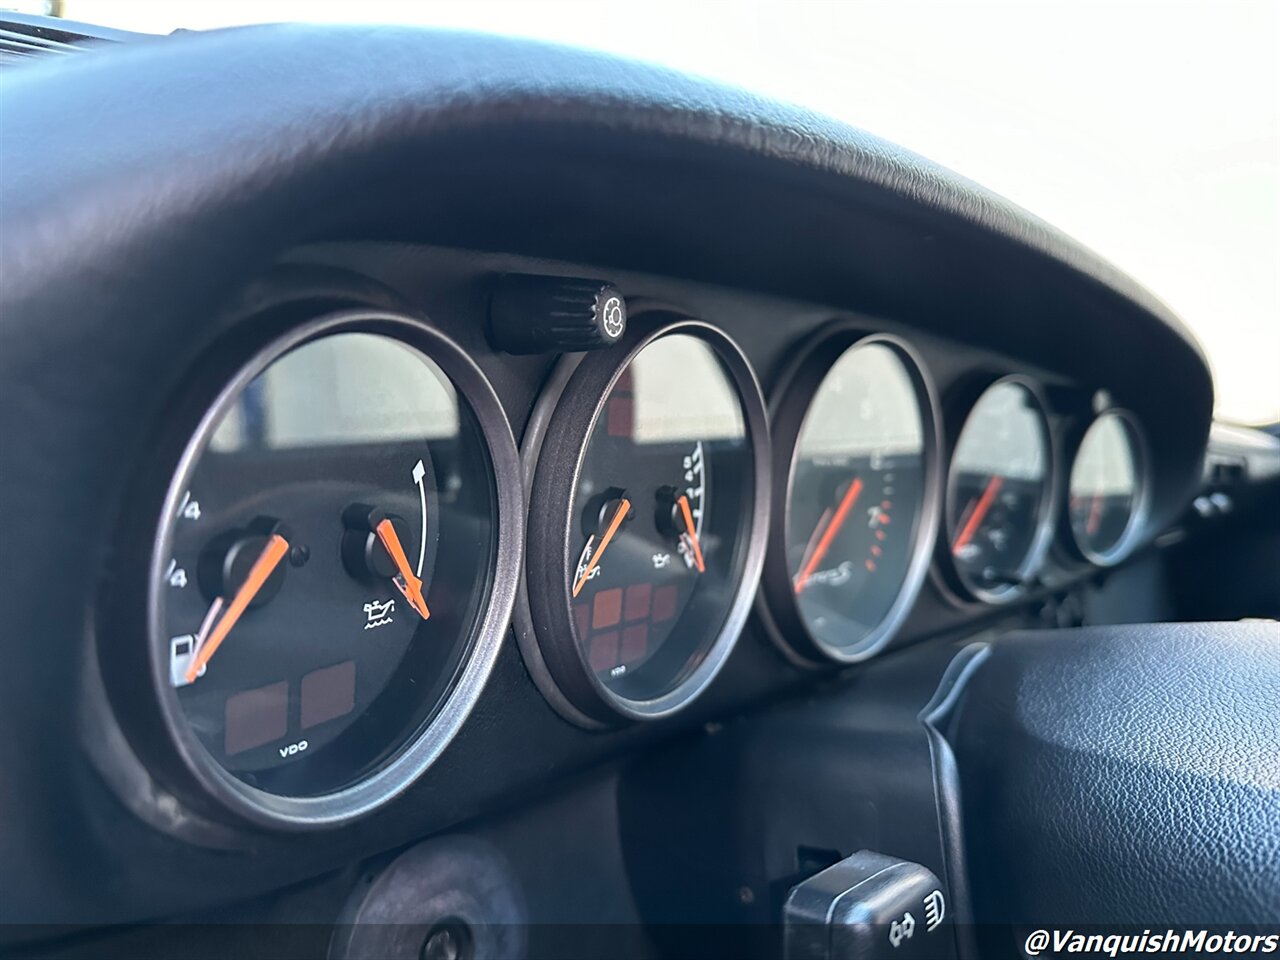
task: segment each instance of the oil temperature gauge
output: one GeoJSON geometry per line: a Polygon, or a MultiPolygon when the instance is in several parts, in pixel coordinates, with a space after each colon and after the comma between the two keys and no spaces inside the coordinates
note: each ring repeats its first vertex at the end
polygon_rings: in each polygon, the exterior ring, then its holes
{"type": "Polygon", "coordinates": [[[745,619],[761,560],[766,492],[763,402],[746,361],[729,340],[703,324],[685,321],[663,326],[637,324],[620,360],[604,352],[586,357],[571,376],[541,445],[530,505],[529,601],[536,646],[523,648],[553,702],[576,721],[605,722],[619,715],[637,720],[665,715],[687,703],[707,685],[724,661],[745,619]]]}
{"type": "Polygon", "coordinates": [[[517,472],[513,442],[496,400],[477,369],[450,342],[408,319],[350,316],[315,323],[270,346],[241,371],[202,418],[173,478],[153,560],[151,586],[151,669],[169,738],[197,785],[250,819],[294,826],[347,819],[398,793],[433,759],[466,714],[492,662],[514,591],[500,587],[503,568],[509,584],[517,566],[511,529],[515,496],[499,488],[494,466],[517,472]]]}

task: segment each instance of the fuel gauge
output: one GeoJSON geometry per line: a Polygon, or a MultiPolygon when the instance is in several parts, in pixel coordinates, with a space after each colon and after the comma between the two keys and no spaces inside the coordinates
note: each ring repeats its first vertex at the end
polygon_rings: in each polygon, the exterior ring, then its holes
{"type": "Polygon", "coordinates": [[[264,349],[222,392],[197,426],[174,476],[153,559],[151,590],[151,665],[164,721],[197,783],[243,814],[272,824],[330,822],[355,815],[399,792],[437,754],[472,702],[495,654],[513,591],[495,589],[500,569],[514,577],[512,496],[500,490],[495,463],[515,473],[515,450],[501,410],[478,370],[452,344],[413,321],[376,317],[321,320],[264,349]]]}

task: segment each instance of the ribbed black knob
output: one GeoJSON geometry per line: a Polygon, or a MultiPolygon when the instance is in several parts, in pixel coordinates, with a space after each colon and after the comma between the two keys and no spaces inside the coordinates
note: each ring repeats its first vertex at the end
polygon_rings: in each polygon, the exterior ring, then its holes
{"type": "Polygon", "coordinates": [[[611,284],[599,280],[523,275],[504,275],[497,280],[490,303],[490,340],[495,349],[514,354],[587,351],[611,346],[624,335],[626,327],[626,305],[621,293],[611,284]]]}

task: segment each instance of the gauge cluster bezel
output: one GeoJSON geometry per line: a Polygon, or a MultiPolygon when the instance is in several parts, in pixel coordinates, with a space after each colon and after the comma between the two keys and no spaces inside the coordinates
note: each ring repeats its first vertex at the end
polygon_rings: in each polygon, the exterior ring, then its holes
{"type": "Polygon", "coordinates": [[[123,638],[135,638],[140,651],[122,655],[116,646],[97,655],[114,710],[129,738],[152,771],[199,810],[216,819],[290,832],[339,825],[371,813],[404,791],[426,771],[461,728],[478,699],[494,664],[509,622],[524,541],[519,530],[522,503],[517,450],[505,412],[486,376],[462,348],[424,319],[387,309],[352,307],[306,313],[296,307],[261,317],[257,335],[242,335],[216,348],[214,369],[197,374],[166,426],[153,469],[164,492],[163,505],[144,515],[155,535],[148,551],[147,575],[139,605],[146,619],[133,629],[112,631],[117,646],[123,638]],[[160,608],[150,585],[159,582],[169,555],[165,518],[173,516],[195,460],[221,416],[246,385],[278,358],[302,345],[330,335],[352,332],[374,333],[402,342],[429,357],[444,373],[470,411],[484,445],[489,468],[495,525],[485,600],[479,606],[466,651],[449,689],[428,719],[375,770],[347,787],[314,797],[273,794],[244,783],[223,768],[196,739],[185,718],[168,677],[168,663],[159,656],[160,608]],[[147,673],[146,696],[138,699],[136,678],[129,675],[130,668],[147,673]]]}
{"type": "MultiPolygon", "coordinates": [[[[935,338],[922,336],[918,345],[898,334],[901,324],[854,319],[821,320],[802,336],[752,351],[751,358],[764,363],[771,352],[784,358],[766,411],[750,358],[726,332],[725,312],[707,308],[708,321],[692,319],[692,310],[632,297],[632,326],[622,344],[597,353],[561,357],[537,391],[518,452],[512,439],[509,459],[489,445],[496,476],[524,480],[497,484],[498,510],[516,526],[498,550],[486,625],[504,605],[514,605],[513,631],[533,685],[558,714],[582,729],[601,731],[636,721],[671,717],[701,695],[724,666],[741,634],[768,639],[791,663],[811,670],[844,666],[872,657],[892,644],[921,600],[924,579],[932,577],[934,592],[960,613],[986,601],[960,590],[939,553],[954,442],[978,397],[1002,379],[1022,382],[1036,396],[1049,429],[1053,486],[1037,548],[1047,581],[1028,584],[1001,603],[1007,606],[1081,580],[1091,567],[1123,562],[1144,533],[1151,480],[1144,432],[1132,413],[1123,410],[1142,462],[1139,503],[1122,542],[1104,557],[1087,556],[1075,546],[1063,498],[1067,469],[1093,417],[1058,394],[1082,392],[1065,382],[1047,390],[1033,373],[1006,373],[978,358],[945,364],[935,338]],[[582,444],[619,374],[642,347],[659,335],[692,331],[713,346],[741,396],[756,478],[756,501],[739,593],[703,664],[681,686],[650,704],[619,703],[585,668],[570,634],[536,630],[527,581],[538,522],[564,525],[557,511],[541,511],[531,492],[545,464],[563,462],[545,443],[554,422],[571,412],[577,426],[566,434],[575,465],[581,463],[582,444]],[[794,472],[794,443],[814,392],[838,357],[855,344],[885,343],[904,362],[923,415],[925,494],[912,536],[912,559],[904,585],[885,620],[859,649],[843,658],[812,641],[794,609],[778,601],[773,556],[785,534],[781,520],[794,472]],[[936,361],[951,392],[943,405],[928,361],[936,361]],[[961,402],[960,383],[970,391],[961,402]]],[[[224,390],[233,392],[260,356],[320,334],[324,322],[393,335],[419,348],[442,368],[481,422],[506,425],[513,398],[498,396],[480,365],[509,362],[469,344],[465,350],[408,306],[342,309],[288,302],[272,306],[260,325],[234,323],[203,349],[201,365],[165,421],[156,450],[175,461],[199,417],[224,390]]],[[[108,682],[109,704],[146,772],[190,804],[191,811],[237,827],[252,826],[291,831],[346,823],[376,809],[410,786],[458,732],[478,690],[443,736],[410,751],[423,762],[404,778],[375,775],[347,790],[319,798],[254,797],[224,771],[203,769],[166,732],[159,746],[137,735],[140,716],[154,722],[160,707],[131,705],[112,664],[97,667],[108,682]]],[[[934,600],[912,636],[934,629],[934,600]]],[[[490,654],[495,658],[506,628],[498,626],[490,654]]],[[[111,775],[127,791],[144,781],[111,775]]],[[[111,635],[119,638],[122,621],[111,618],[111,635]]],[[[180,834],[187,828],[174,822],[165,828],[180,834]]],[[[504,374],[486,366],[500,384],[504,374]]]]}
{"type": "Polygon", "coordinates": [[[516,634],[531,676],[554,708],[573,723],[592,728],[615,726],[620,722],[658,720],[678,712],[703,693],[723,667],[746,624],[764,560],[770,485],[768,469],[769,428],[759,384],[744,351],[716,326],[667,310],[637,311],[633,306],[628,332],[610,349],[562,359],[538,403],[521,449],[529,498],[526,568],[514,619],[516,634]],[[573,563],[572,526],[565,493],[576,489],[589,437],[619,377],[641,351],[657,339],[674,334],[693,335],[712,348],[740,401],[753,476],[753,495],[744,518],[746,528],[736,543],[733,567],[739,574],[722,626],[701,653],[699,662],[668,692],[649,700],[628,700],[606,687],[583,660],[569,612],[568,578],[573,563]]]}
{"type": "Polygon", "coordinates": [[[857,321],[837,320],[823,326],[796,345],[771,390],[770,420],[773,433],[772,469],[775,478],[786,477],[786,483],[775,483],[771,508],[772,518],[762,589],[757,605],[759,618],[771,640],[792,663],[809,668],[858,663],[886,649],[908,617],[927,578],[941,514],[943,443],[938,390],[922,356],[909,342],[895,334],[876,331],[857,321]],[[818,389],[836,362],[851,348],[876,344],[890,348],[906,368],[921,415],[923,439],[923,494],[910,539],[911,559],[893,604],[877,626],[852,650],[842,650],[819,642],[812,636],[798,608],[786,562],[788,504],[791,494],[799,435],[818,389]]]}
{"type": "Polygon", "coordinates": [[[962,601],[1006,606],[1024,598],[1035,588],[1053,548],[1063,490],[1063,461],[1060,433],[1056,427],[1045,388],[1036,377],[1022,373],[993,374],[984,372],[966,379],[948,400],[946,468],[941,517],[936,546],[936,563],[943,589],[951,596],[962,601]],[[1014,384],[1026,389],[1035,401],[1046,441],[1048,460],[1046,491],[1039,506],[1035,534],[1026,557],[1018,570],[1019,583],[1011,584],[1000,590],[985,590],[971,583],[960,573],[951,550],[948,510],[954,494],[954,458],[961,434],[978,404],[990,390],[1002,384],[1014,384]]]}

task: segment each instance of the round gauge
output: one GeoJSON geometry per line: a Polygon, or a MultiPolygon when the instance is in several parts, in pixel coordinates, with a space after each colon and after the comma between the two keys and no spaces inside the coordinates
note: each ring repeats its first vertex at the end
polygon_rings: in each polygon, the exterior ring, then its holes
{"type": "Polygon", "coordinates": [[[1113,410],[1102,413],[1091,424],[1080,443],[1070,475],[1068,495],[1068,518],[1075,542],[1084,557],[1095,563],[1109,565],[1118,562],[1129,550],[1140,526],[1138,522],[1144,489],[1144,465],[1140,435],[1136,424],[1126,412],[1113,410]]]}
{"type": "Polygon", "coordinates": [[[529,600],[539,645],[537,677],[548,670],[558,692],[552,702],[567,699],[575,718],[603,722],[618,715],[635,719],[661,717],[686,704],[708,684],[723,663],[745,619],[762,559],[767,500],[763,404],[748,364],[734,345],[710,327],[687,321],[639,330],[620,350],[588,355],[570,377],[541,444],[530,509],[529,600]]]}
{"type": "Polygon", "coordinates": [[[938,487],[935,414],[932,392],[921,366],[904,343],[887,336],[863,337],[844,330],[822,335],[791,370],[774,415],[778,441],[776,470],[789,478],[785,489],[776,493],[775,515],[783,520],[774,526],[765,590],[780,638],[795,652],[809,659],[815,654],[846,662],[867,657],[885,644],[915,598],[928,566],[929,542],[935,531],[938,487]]]}
{"type": "Polygon", "coordinates": [[[1049,545],[1052,519],[1052,450],[1047,418],[1037,394],[1029,382],[1015,377],[999,380],[986,389],[968,414],[952,454],[946,504],[947,549],[959,584],[973,597],[995,603],[1013,598],[1036,571],[1049,545]]]}
{"type": "Polygon", "coordinates": [[[494,469],[517,470],[513,440],[497,402],[480,373],[451,343],[410,320],[349,315],[312,324],[267,348],[232,381],[200,422],[171,483],[151,568],[151,662],[165,718],[182,757],[205,789],[256,820],[296,825],[345,820],[392,796],[425,768],[460,724],[493,662],[514,591],[494,588],[512,579],[519,562],[509,531],[513,494],[499,492],[494,469]]]}

